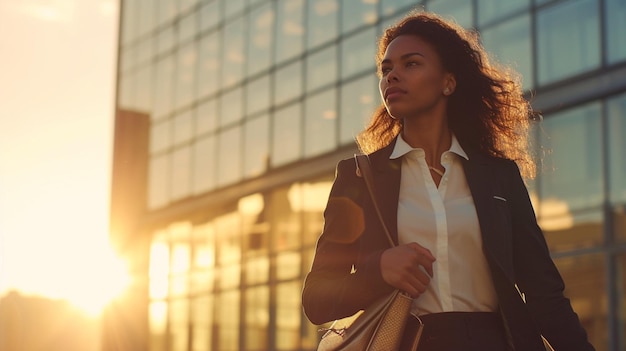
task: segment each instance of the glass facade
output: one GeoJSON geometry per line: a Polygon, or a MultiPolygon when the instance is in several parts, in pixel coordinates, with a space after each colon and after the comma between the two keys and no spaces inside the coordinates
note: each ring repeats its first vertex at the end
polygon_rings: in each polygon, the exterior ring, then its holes
{"type": "Polygon", "coordinates": [[[121,2],[117,109],[136,111],[149,115],[151,123],[146,185],[146,212],[134,234],[147,236],[148,309],[149,350],[315,350],[319,334],[303,315],[299,300],[303,279],[311,263],[336,162],[356,151],[354,140],[380,102],[374,64],[376,40],[385,27],[413,8],[433,10],[479,32],[483,43],[494,59],[515,67],[534,106],[544,118],[533,130],[539,171],[530,188],[538,219],[568,287],[566,291],[598,350],[623,350],[626,346],[626,143],[626,3],[622,0],[423,0],[142,0],[121,2]]]}

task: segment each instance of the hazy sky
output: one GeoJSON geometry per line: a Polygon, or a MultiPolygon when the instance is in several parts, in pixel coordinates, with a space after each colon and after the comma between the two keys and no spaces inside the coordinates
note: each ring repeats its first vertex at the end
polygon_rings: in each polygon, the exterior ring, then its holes
{"type": "Polygon", "coordinates": [[[96,277],[108,275],[106,260],[111,258],[107,243],[109,194],[117,45],[118,0],[0,0],[0,296],[8,289],[78,300],[99,289],[96,277]]]}

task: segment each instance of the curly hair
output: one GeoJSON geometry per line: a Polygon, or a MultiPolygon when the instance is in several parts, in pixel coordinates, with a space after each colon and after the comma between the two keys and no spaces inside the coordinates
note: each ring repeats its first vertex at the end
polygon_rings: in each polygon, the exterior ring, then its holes
{"type": "MultiPolygon", "coordinates": [[[[534,116],[529,103],[524,96],[519,75],[511,69],[491,61],[479,41],[478,35],[461,27],[452,21],[448,21],[435,14],[426,12],[412,12],[399,22],[386,30],[378,42],[377,67],[380,65],[387,48],[394,39],[402,35],[412,35],[417,36],[431,44],[438,54],[445,70],[453,74],[457,82],[455,91],[448,99],[448,126],[465,149],[515,161],[524,177],[533,178],[535,174],[535,164],[529,150],[528,134],[531,120],[534,116]]],[[[367,127],[356,137],[359,148],[365,153],[371,153],[389,144],[400,132],[404,121],[392,118],[382,103],[374,113],[367,127]]]]}

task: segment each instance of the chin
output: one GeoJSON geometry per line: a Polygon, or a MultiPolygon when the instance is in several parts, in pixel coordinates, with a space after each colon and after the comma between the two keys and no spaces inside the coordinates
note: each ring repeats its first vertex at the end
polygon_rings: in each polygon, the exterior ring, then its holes
{"type": "Polygon", "coordinates": [[[393,119],[400,120],[404,119],[407,114],[406,111],[401,111],[397,109],[392,109],[386,108],[387,112],[393,119]]]}

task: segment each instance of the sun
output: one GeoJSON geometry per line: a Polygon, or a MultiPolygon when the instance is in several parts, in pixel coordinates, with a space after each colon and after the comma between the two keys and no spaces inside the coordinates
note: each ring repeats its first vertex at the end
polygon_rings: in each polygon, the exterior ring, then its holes
{"type": "Polygon", "coordinates": [[[91,316],[96,317],[101,315],[107,305],[113,301],[123,293],[130,284],[131,279],[124,261],[115,254],[110,248],[96,252],[90,263],[85,271],[76,273],[71,283],[66,284],[67,288],[63,294],[65,299],[73,305],[91,316]]]}
{"type": "Polygon", "coordinates": [[[55,300],[64,300],[91,317],[100,317],[105,307],[126,290],[132,282],[126,262],[118,256],[111,246],[106,235],[102,232],[101,235],[69,235],[70,239],[66,239],[59,243],[57,238],[48,242],[44,239],[38,237],[40,245],[30,245],[30,254],[21,260],[11,257],[5,257],[4,261],[11,263],[6,270],[1,271],[7,279],[0,282],[2,290],[15,290],[24,295],[38,296],[55,300]]]}

